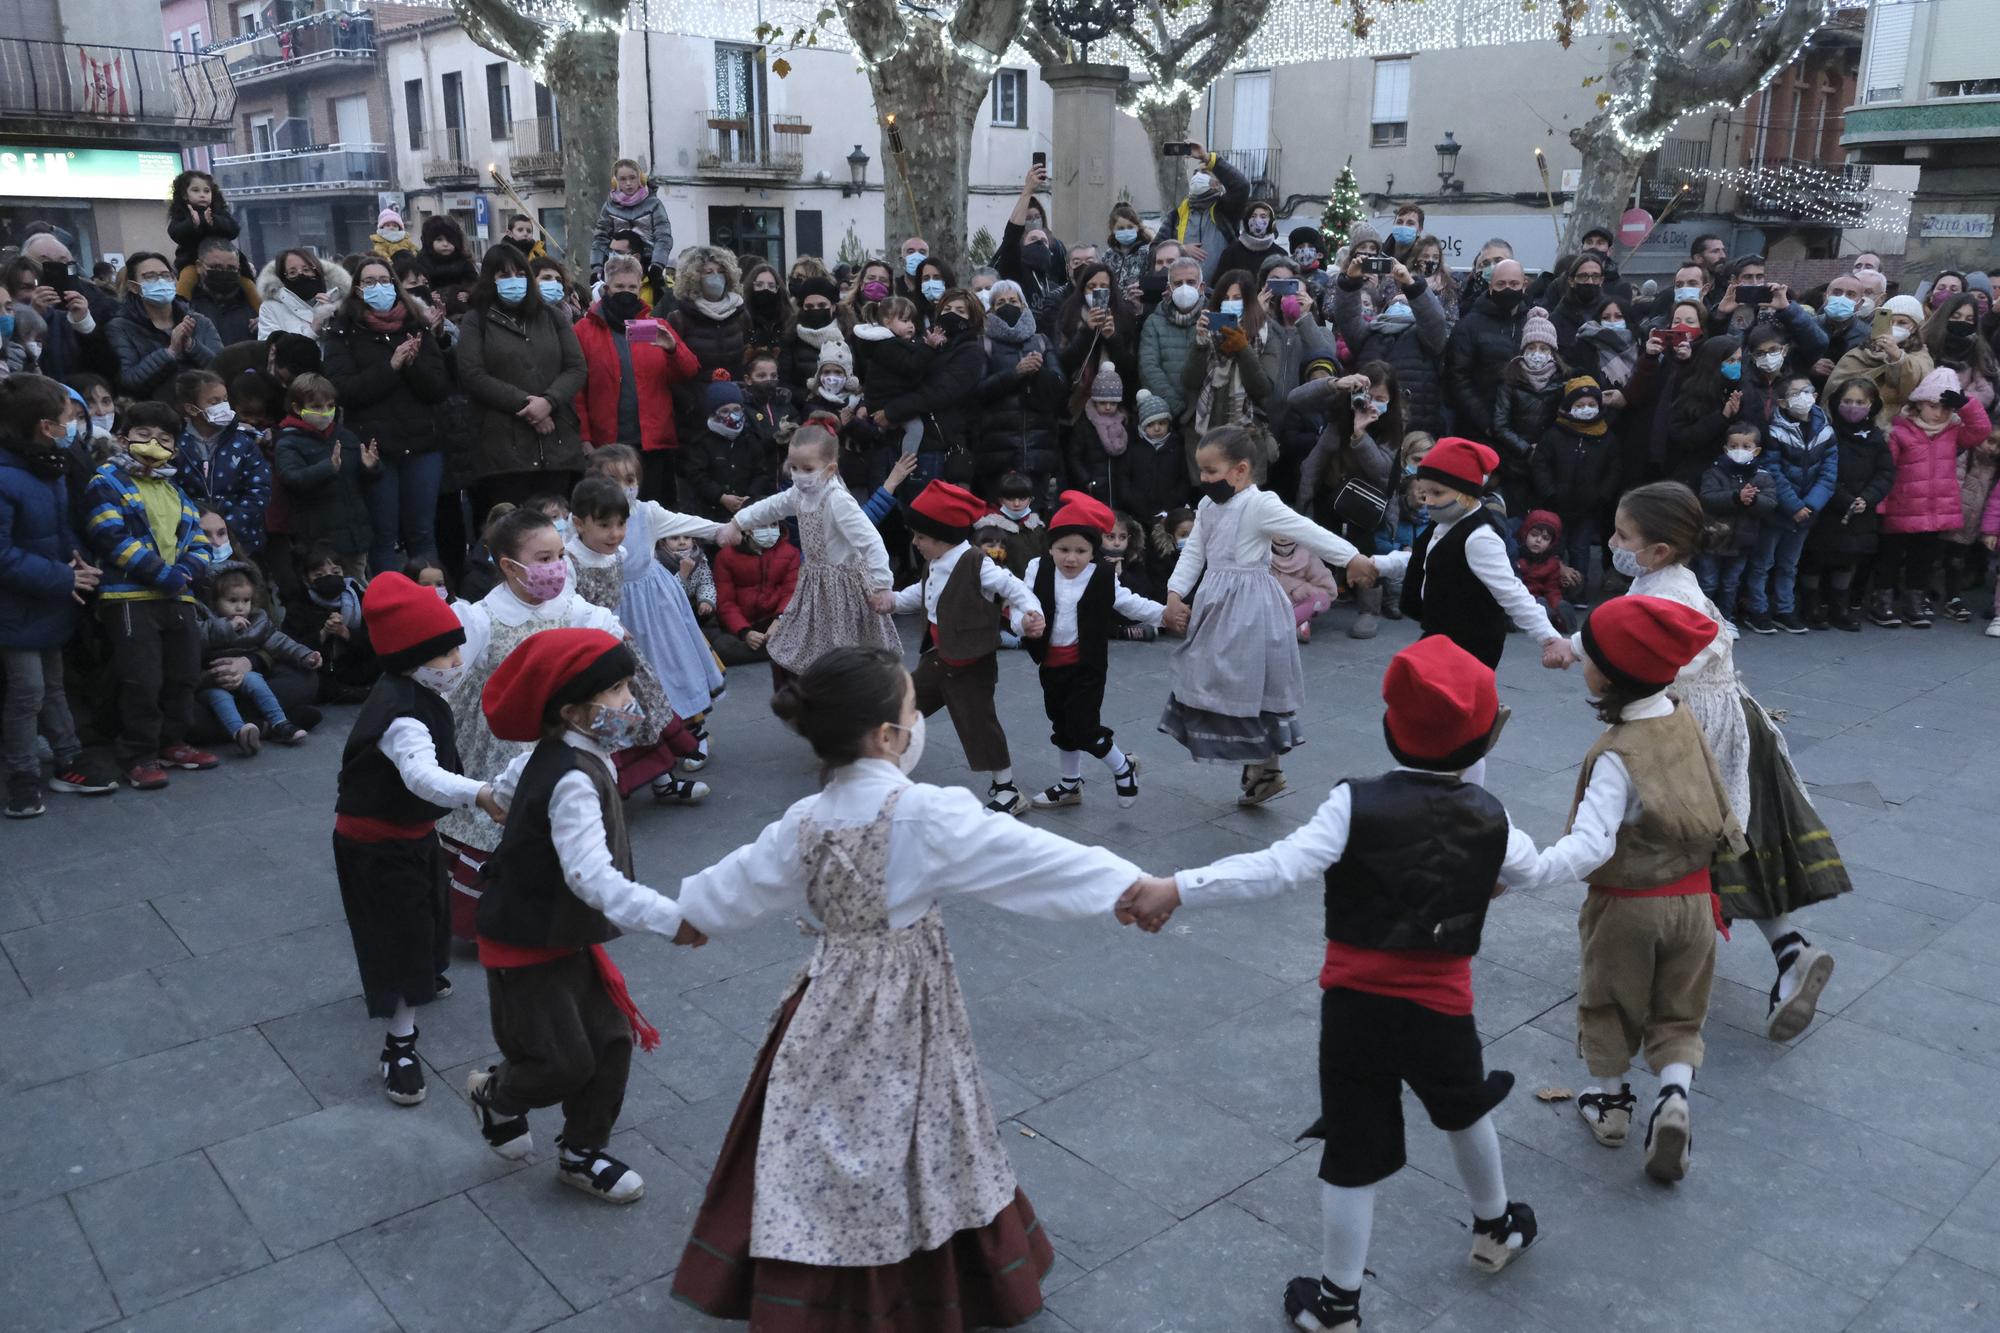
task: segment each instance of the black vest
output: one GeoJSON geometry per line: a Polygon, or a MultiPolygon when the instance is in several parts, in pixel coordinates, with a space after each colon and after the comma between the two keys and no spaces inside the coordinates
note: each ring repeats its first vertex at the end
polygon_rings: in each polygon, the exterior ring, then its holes
{"type": "MultiPolygon", "coordinates": [[[[1103,668],[1107,664],[1109,631],[1115,605],[1116,577],[1109,568],[1096,561],[1076,608],[1078,662],[1103,668]]],[[[1033,590],[1047,621],[1047,632],[1041,637],[1022,641],[1032,659],[1039,664],[1046,658],[1054,630],[1056,607],[1056,571],[1053,557],[1044,555],[1040,560],[1033,590]]]]}
{"type": "Polygon", "coordinates": [[[1471,957],[1478,951],[1485,914],[1505,859],[1510,827],[1503,805],[1487,791],[1450,775],[1397,770],[1372,780],[1350,782],[1351,819],[1342,858],[1325,871],[1327,940],[1375,950],[1426,950],[1471,957]]]}
{"type": "Polygon", "coordinates": [[[432,740],[440,766],[453,773],[464,773],[455,742],[455,727],[449,705],[440,695],[403,673],[386,673],[377,679],[345,742],[338,782],[336,813],[406,824],[419,824],[440,819],[451,811],[417,796],[408,789],[393,763],[377,748],[380,739],[395,720],[409,717],[424,726],[432,740]]]}
{"type": "Polygon", "coordinates": [[[597,910],[576,897],[567,886],[552,835],[549,805],[558,782],[570,772],[583,772],[597,791],[613,865],[629,878],[633,874],[630,847],[615,778],[605,763],[556,737],[539,742],[520,776],[499,845],[482,869],[483,894],[477,910],[476,926],[479,936],[514,945],[578,948],[607,942],[621,933],[597,910]]]}
{"type": "Polygon", "coordinates": [[[1510,622],[1508,615],[1467,563],[1464,546],[1478,528],[1501,529],[1498,520],[1483,504],[1476,511],[1454,523],[1440,540],[1436,524],[1429,525],[1417,538],[1405,576],[1399,605],[1407,617],[1418,620],[1425,635],[1443,634],[1490,667],[1498,668],[1510,622]]]}

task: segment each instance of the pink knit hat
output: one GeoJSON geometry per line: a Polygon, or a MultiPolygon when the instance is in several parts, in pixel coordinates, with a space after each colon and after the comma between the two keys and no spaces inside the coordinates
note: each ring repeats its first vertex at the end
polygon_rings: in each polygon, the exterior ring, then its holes
{"type": "Polygon", "coordinates": [[[1909,394],[1907,401],[1913,403],[1941,400],[1946,393],[1962,394],[1962,385],[1957,373],[1949,367],[1941,366],[1929,372],[1914,391],[1909,394]]]}
{"type": "Polygon", "coordinates": [[[1531,343],[1540,342],[1551,348],[1557,347],[1558,341],[1557,333],[1545,308],[1536,306],[1528,311],[1522,330],[1521,344],[1524,349],[1531,343]]]}
{"type": "Polygon", "coordinates": [[[378,215],[377,228],[390,225],[400,227],[404,225],[403,220],[398,211],[392,208],[384,208],[378,215]]]}

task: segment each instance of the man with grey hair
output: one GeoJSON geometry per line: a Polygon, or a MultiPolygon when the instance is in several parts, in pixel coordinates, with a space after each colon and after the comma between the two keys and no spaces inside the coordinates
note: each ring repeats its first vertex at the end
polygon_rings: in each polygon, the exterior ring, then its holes
{"type": "Polygon", "coordinates": [[[1194,327],[1203,309],[1206,286],[1201,261],[1185,254],[1168,264],[1166,293],[1151,315],[1146,318],[1140,329],[1139,348],[1140,387],[1166,401],[1177,423],[1185,419],[1186,393],[1182,386],[1182,373],[1194,341],[1194,327]]]}
{"type": "Polygon", "coordinates": [[[234,242],[213,235],[202,241],[198,250],[195,290],[189,296],[189,309],[208,318],[214,326],[224,345],[256,339],[257,303],[251,284],[243,276],[234,242]]]}
{"type": "Polygon", "coordinates": [[[28,237],[21,248],[23,257],[33,260],[40,270],[40,281],[29,297],[34,311],[47,325],[39,358],[41,373],[62,380],[81,372],[95,373],[115,381],[117,361],[102,331],[117,308],[117,301],[98,292],[92,284],[76,273],[72,252],[53,232],[40,232],[28,237]]]}

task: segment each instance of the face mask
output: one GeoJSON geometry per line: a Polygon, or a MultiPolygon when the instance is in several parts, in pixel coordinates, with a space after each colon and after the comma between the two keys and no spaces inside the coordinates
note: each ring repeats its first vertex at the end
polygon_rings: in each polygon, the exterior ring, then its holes
{"type": "Polygon", "coordinates": [[[233,548],[231,544],[226,542],[212,546],[212,563],[217,564],[229,561],[233,555],[233,548]]]}
{"type": "Polygon", "coordinates": [[[1593,303],[1602,293],[1602,283],[1572,283],[1570,289],[1572,300],[1578,304],[1587,305],[1593,303]]]}
{"type": "Polygon", "coordinates": [[[945,285],[940,279],[925,279],[920,285],[919,289],[924,298],[928,301],[934,302],[941,298],[945,290],[945,285]]]}
{"type": "Polygon", "coordinates": [[[204,418],[209,424],[220,427],[227,427],[234,419],[234,411],[226,400],[212,405],[204,410],[204,418]]]}
{"type": "Polygon", "coordinates": [[[989,289],[980,289],[975,294],[983,309],[991,310],[992,295],[990,287],[989,289]]]}
{"type": "Polygon", "coordinates": [[[361,295],[364,302],[371,310],[378,312],[386,312],[397,303],[397,293],[393,285],[385,283],[376,283],[361,287],[361,295]]]}
{"type": "Polygon", "coordinates": [[[1600,410],[1598,406],[1586,403],[1580,403],[1571,409],[1569,414],[1572,420],[1580,422],[1589,422],[1598,418],[1600,410]]]}
{"type": "Polygon", "coordinates": [[[845,375],[824,375],[819,378],[819,388],[823,395],[830,398],[841,397],[847,381],[845,375]]]}
{"type": "Polygon", "coordinates": [[[1247,221],[1247,228],[1251,235],[1260,236],[1267,234],[1270,228],[1270,219],[1262,214],[1254,214],[1247,221]]]}
{"type": "Polygon", "coordinates": [[[1629,578],[1636,578],[1647,571],[1640,563],[1635,553],[1627,549],[1613,547],[1610,552],[1614,570],[1629,578]]]}
{"type": "Polygon", "coordinates": [[[457,666],[443,668],[420,666],[411,672],[413,679],[442,696],[448,696],[453,691],[469,669],[469,664],[462,660],[457,666]]]}
{"type": "Polygon", "coordinates": [[[505,563],[513,566],[518,572],[519,581],[530,599],[537,603],[545,602],[561,595],[567,587],[568,567],[562,558],[529,565],[506,557],[505,563]]]}
{"type": "Polygon", "coordinates": [[[635,741],[645,721],[645,709],[635,699],[616,707],[600,704],[592,704],[588,724],[580,729],[613,751],[629,748],[635,741]]]}
{"type": "Polygon", "coordinates": [[[1393,241],[1400,245],[1410,245],[1416,238],[1417,233],[1415,227],[1407,225],[1397,225],[1390,228],[1390,235],[1393,241]]]}
{"type": "Polygon", "coordinates": [[[744,422],[742,416],[732,417],[715,416],[710,418],[709,427],[713,432],[726,438],[733,439],[739,436],[744,428],[744,422]]]}
{"type": "Polygon", "coordinates": [[[1016,326],[1024,313],[1023,308],[1012,303],[993,307],[992,314],[1002,322],[1010,327],[1016,326]]]}
{"type": "Polygon", "coordinates": [[[1872,406],[1868,402],[1842,401],[1837,405],[1840,418],[1851,424],[1858,424],[1871,420],[1874,414],[1872,406]]]}
{"type": "Polygon", "coordinates": [[[1526,294],[1522,291],[1511,289],[1502,289],[1489,292],[1489,298],[1503,314],[1510,313],[1520,305],[1526,294]]]}
{"type": "Polygon", "coordinates": [[[1892,339],[1896,344],[1901,344],[1909,340],[1913,331],[1909,325],[1899,323],[1891,326],[1889,331],[1892,339]]]}
{"type": "Polygon", "coordinates": [[[1013,505],[1003,503],[1000,507],[1000,512],[1009,519],[1017,522],[1027,516],[1031,509],[1031,505],[1027,504],[1013,505]]]}
{"type": "Polygon", "coordinates": [[[574,526],[572,520],[566,516],[551,520],[556,532],[566,541],[574,532],[574,526]]]}
{"type": "Polygon", "coordinates": [[[1190,176],[1189,191],[1191,196],[1203,196],[1209,193],[1214,187],[1214,177],[1206,171],[1197,171],[1190,176]]]}
{"type": "Polygon", "coordinates": [[[644,309],[644,303],[638,294],[630,292],[616,292],[604,298],[602,305],[605,315],[621,325],[641,315],[644,309]]]}
{"type": "Polygon", "coordinates": [[[888,295],[889,289],[887,284],[877,279],[862,283],[861,293],[865,300],[872,302],[881,301],[888,295]]]}
{"type": "Polygon", "coordinates": [[[1627,324],[1624,319],[1602,321],[1601,328],[1611,331],[1623,331],[1627,328],[1627,324]]]}
{"type": "Polygon", "coordinates": [[[384,227],[379,229],[377,234],[387,241],[393,243],[403,241],[407,231],[401,227],[384,227]]]}
{"type": "Polygon", "coordinates": [[[418,302],[429,303],[432,297],[432,290],[427,285],[417,285],[407,289],[409,295],[418,302]]]}
{"type": "Polygon", "coordinates": [[[1756,450],[1745,448],[1732,448],[1725,451],[1727,457],[1730,462],[1739,466],[1749,465],[1754,461],[1757,455],[1756,450]]]}
{"type": "Polygon", "coordinates": [[[1233,316],[1240,318],[1244,308],[1244,302],[1240,299],[1230,298],[1220,301],[1218,308],[1218,312],[1224,315],[1233,316]]]}
{"type": "Polygon", "coordinates": [[[912,773],[920,760],[924,750],[926,736],[925,727],[925,717],[920,713],[912,726],[906,728],[899,724],[886,724],[898,730],[906,730],[909,734],[909,742],[895,760],[896,766],[906,776],[912,773]]]}
{"type": "Polygon", "coordinates": [[[497,294],[500,300],[509,305],[517,305],[524,301],[528,288],[527,278],[519,276],[497,278],[495,285],[497,294]]]}
{"type": "Polygon", "coordinates": [[[1226,479],[1218,479],[1214,481],[1200,483],[1197,488],[1200,493],[1218,505],[1227,504],[1237,493],[1236,488],[1226,479]]]}
{"type": "Polygon", "coordinates": [[[1815,401],[1813,395],[1808,392],[1799,392],[1788,397],[1785,404],[1787,411],[1793,416],[1802,420],[1809,415],[1815,401]]]}
{"type": "Polygon", "coordinates": [[[1721,364],[1719,368],[1721,375],[1726,381],[1735,382],[1740,380],[1742,373],[1742,367],[1740,361],[1728,361],[1721,364]]]}
{"type": "Polygon", "coordinates": [[[773,289],[754,288],[749,293],[749,301],[753,308],[765,314],[778,310],[779,293],[773,289]]]}
{"type": "Polygon", "coordinates": [[[706,274],[701,279],[700,286],[703,298],[712,301],[720,300],[724,295],[726,288],[726,278],[720,274],[706,274]]]}
{"type": "Polygon", "coordinates": [[[794,487],[804,494],[810,495],[822,491],[830,481],[831,474],[821,470],[793,470],[790,475],[794,487]]]}
{"type": "Polygon", "coordinates": [[[1280,299],[1280,308],[1282,317],[1288,322],[1296,321],[1303,309],[1303,303],[1300,297],[1288,294],[1280,299]]]}
{"type": "Polygon", "coordinates": [[[91,414],[90,419],[90,426],[92,431],[109,433],[114,425],[116,417],[115,412],[108,414],[91,414]]]}
{"type": "Polygon", "coordinates": [[[1198,285],[1181,285],[1173,288],[1169,296],[1175,307],[1183,312],[1190,311],[1200,304],[1203,296],[1198,285]]]}
{"type": "Polygon", "coordinates": [[[1845,322],[1853,317],[1857,308],[1854,300],[1845,296],[1829,296],[1825,301],[1823,313],[1827,319],[1836,322],[1845,322]]]}
{"type": "Polygon", "coordinates": [[[564,285],[559,281],[552,279],[542,279],[537,282],[537,289],[544,302],[551,305],[560,305],[567,295],[564,285]]]}
{"type": "Polygon", "coordinates": [[[774,526],[753,529],[749,534],[753,542],[761,549],[768,549],[778,541],[780,529],[774,526]]]}
{"type": "Polygon", "coordinates": [[[906,254],[903,259],[906,276],[914,277],[928,257],[927,253],[923,251],[917,251],[906,254]]]}
{"type": "Polygon", "coordinates": [[[827,327],[833,321],[833,313],[831,309],[815,308],[804,310],[800,313],[798,321],[802,327],[816,330],[827,327]]]}
{"type": "Polygon", "coordinates": [[[161,277],[145,280],[140,283],[140,289],[143,300],[152,304],[163,305],[172,301],[175,295],[175,283],[171,278],[161,277]]]}
{"type": "Polygon", "coordinates": [[[1316,248],[1309,246],[1299,246],[1292,251],[1293,258],[1302,266],[1310,267],[1315,265],[1319,257],[1319,253],[1316,248]]]}
{"type": "Polygon", "coordinates": [[[955,337],[965,331],[970,326],[967,316],[954,312],[945,312],[937,318],[937,324],[948,337],[955,337]]]}
{"type": "Polygon", "coordinates": [[[1024,264],[1029,268],[1035,270],[1045,269],[1052,261],[1052,250],[1046,243],[1036,242],[1024,246],[1021,253],[1024,264]]]}
{"type": "Polygon", "coordinates": [[[65,424],[64,440],[66,444],[74,445],[82,442],[86,435],[86,425],[81,419],[73,419],[65,424]]]}
{"type": "Polygon", "coordinates": [[[339,598],[344,590],[344,576],[336,574],[316,576],[310,580],[308,585],[313,596],[324,602],[333,602],[339,598]]]}
{"type": "Polygon", "coordinates": [[[324,431],[334,420],[337,409],[304,409],[298,414],[303,422],[313,431],[324,431]]]}
{"type": "Polygon", "coordinates": [[[1700,299],[1701,289],[1697,286],[1678,286],[1673,289],[1673,296],[1676,301],[1692,301],[1700,299]]]}
{"type": "Polygon", "coordinates": [[[1553,366],[1555,358],[1553,354],[1546,351],[1536,350],[1523,353],[1522,358],[1523,363],[1529,370],[1538,372],[1549,369],[1553,366]]]}
{"type": "Polygon", "coordinates": [[[1759,370],[1768,374],[1776,372],[1785,363],[1786,355],[1783,351],[1770,351],[1756,355],[1753,362],[1759,370]]]}
{"type": "Polygon", "coordinates": [[[1111,235],[1115,243],[1121,246],[1130,246],[1138,240],[1138,229],[1131,227],[1114,228],[1111,235]]]}
{"type": "Polygon", "coordinates": [[[233,271],[205,271],[202,275],[203,286],[212,295],[223,296],[238,290],[240,283],[238,275],[233,271]]]}
{"type": "Polygon", "coordinates": [[[1870,318],[1875,311],[1876,305],[1873,297],[1864,297],[1856,305],[1855,314],[1857,318],[1870,318]]]}
{"type": "Polygon", "coordinates": [[[1954,351],[1959,351],[1971,345],[1974,334],[1974,328],[1970,323],[1954,322],[1946,325],[1944,335],[1945,346],[1954,351]]]}

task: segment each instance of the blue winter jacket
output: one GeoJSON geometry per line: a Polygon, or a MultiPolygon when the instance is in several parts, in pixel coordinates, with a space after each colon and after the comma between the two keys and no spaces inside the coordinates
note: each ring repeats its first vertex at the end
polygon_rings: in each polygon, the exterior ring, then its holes
{"type": "MultiPolygon", "coordinates": [[[[189,586],[207,570],[214,551],[200,528],[198,512],[183,490],[180,494],[180,513],[176,527],[177,559],[169,566],[148,523],[142,495],[132,475],[132,459],[122,455],[99,469],[89,482],[86,493],[90,503],[88,540],[102,558],[97,562],[103,569],[99,600],[106,602],[153,599],[196,602],[189,586]]],[[[164,480],[178,481],[170,473],[164,480]]]]}
{"type": "Polygon", "coordinates": [[[229,527],[233,547],[244,556],[260,555],[266,543],[265,519],[272,492],[272,471],[257,442],[256,433],[241,424],[234,423],[219,434],[204,461],[191,427],[182,429],[175,476],[185,494],[197,502],[205,501],[221,513],[229,527]]]}
{"type": "Polygon", "coordinates": [[[31,471],[25,459],[10,448],[0,446],[0,649],[17,650],[59,648],[68,641],[74,622],[73,578],[69,560],[81,546],[69,523],[66,481],[60,475],[49,479],[31,471]]]}
{"type": "Polygon", "coordinates": [[[1795,421],[1780,409],[1766,427],[1766,451],[1763,457],[1776,481],[1777,504],[1766,520],[1784,529],[1806,529],[1831,500],[1837,480],[1838,465],[1836,436],[1823,409],[1816,403],[1806,421],[1795,421]],[[1802,523],[1793,517],[1801,507],[1814,511],[1802,523]]]}

